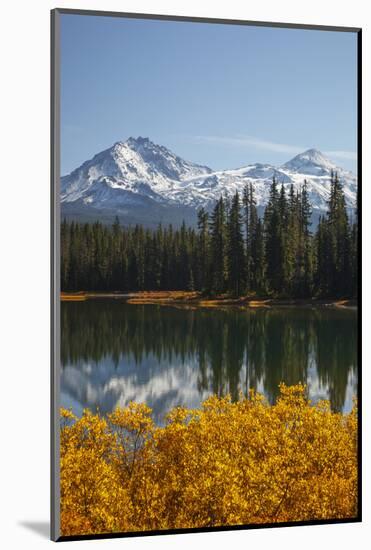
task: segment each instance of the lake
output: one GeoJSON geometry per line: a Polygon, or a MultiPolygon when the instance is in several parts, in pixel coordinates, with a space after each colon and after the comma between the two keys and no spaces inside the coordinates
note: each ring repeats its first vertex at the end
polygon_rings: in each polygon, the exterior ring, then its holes
{"type": "Polygon", "coordinates": [[[272,404],[276,400],[280,381],[287,384],[306,383],[311,400],[330,399],[333,410],[348,412],[352,406],[352,398],[357,392],[357,312],[353,310],[316,308],[226,309],[213,309],[129,304],[121,299],[95,299],[79,302],[61,302],[61,406],[71,408],[79,416],[85,407],[105,413],[111,411],[117,406],[125,406],[132,400],[146,403],[153,409],[155,420],[161,424],[167,411],[177,404],[195,408],[210,394],[224,395],[229,392],[234,400],[254,388],[263,393],[272,404]]]}

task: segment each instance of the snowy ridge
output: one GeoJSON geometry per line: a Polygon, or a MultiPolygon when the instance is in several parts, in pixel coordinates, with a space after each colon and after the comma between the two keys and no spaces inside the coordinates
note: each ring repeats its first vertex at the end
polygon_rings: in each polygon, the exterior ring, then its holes
{"type": "Polygon", "coordinates": [[[105,211],[121,213],[134,212],[137,205],[154,205],[177,207],[189,207],[195,210],[203,206],[209,209],[221,195],[232,195],[237,191],[241,192],[246,184],[253,183],[258,208],[266,205],[273,176],[288,189],[292,183],[297,190],[307,179],[309,198],[314,212],[319,214],[325,211],[329,195],[331,171],[336,171],[343,186],[348,208],[352,211],[356,206],[357,179],[354,174],[336,166],[333,162],[316,149],[309,149],[279,167],[268,164],[255,163],[237,169],[218,171],[214,171],[210,168],[185,161],[164,147],[153,143],[147,138],[139,137],[136,139],[131,137],[124,142],[118,142],[108,149],[99,153],[84,163],[70,174],[61,178],[61,192],[62,214],[67,205],[81,205],[97,211],[96,216],[105,211]]]}

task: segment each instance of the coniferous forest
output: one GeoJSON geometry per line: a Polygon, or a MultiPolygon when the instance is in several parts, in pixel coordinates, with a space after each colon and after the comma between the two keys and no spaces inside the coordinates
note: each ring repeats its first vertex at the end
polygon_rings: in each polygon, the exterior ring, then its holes
{"type": "Polygon", "coordinates": [[[349,220],[342,186],[336,174],[332,174],[327,213],[320,220],[314,232],[311,227],[312,210],[305,180],[299,192],[291,186],[288,191],[273,178],[269,198],[263,217],[259,217],[252,185],[246,186],[242,194],[236,193],[232,198],[220,197],[210,214],[202,207],[198,212],[197,228],[187,226],[183,223],[180,228],[160,225],[155,231],[141,226],[121,227],[118,218],[111,227],[98,222],[81,224],[64,220],[61,226],[61,291],[197,290],[211,297],[227,293],[232,296],[250,295],[289,298],[324,298],[357,297],[357,218],[349,220]]]}

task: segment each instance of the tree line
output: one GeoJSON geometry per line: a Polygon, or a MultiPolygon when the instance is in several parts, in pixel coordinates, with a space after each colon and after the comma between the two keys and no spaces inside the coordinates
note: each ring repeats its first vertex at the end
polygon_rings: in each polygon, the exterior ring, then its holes
{"type": "Polygon", "coordinates": [[[298,191],[291,185],[288,191],[273,178],[264,215],[259,217],[252,183],[246,186],[241,194],[237,193],[231,198],[221,196],[210,213],[203,208],[199,209],[197,227],[189,227],[183,222],[179,228],[160,225],[154,230],[138,225],[134,227],[122,227],[117,217],[112,227],[99,223],[80,223],[63,221],[61,225],[61,291],[198,290],[209,296],[227,293],[234,296],[251,295],[300,298],[317,297],[355,297],[357,293],[357,241],[358,235],[357,218],[350,220],[347,211],[343,189],[336,173],[332,174],[327,213],[321,217],[315,232],[311,231],[312,208],[308,196],[308,185],[306,180],[298,191]]]}

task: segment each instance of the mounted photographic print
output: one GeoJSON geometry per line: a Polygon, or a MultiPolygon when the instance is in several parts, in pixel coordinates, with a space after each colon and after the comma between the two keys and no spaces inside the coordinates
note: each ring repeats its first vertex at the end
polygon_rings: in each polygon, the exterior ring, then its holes
{"type": "Polygon", "coordinates": [[[361,521],[360,468],[360,230],[361,170],[360,83],[361,29],[57,9],[52,11],[52,539],[60,540],[361,521]]]}

